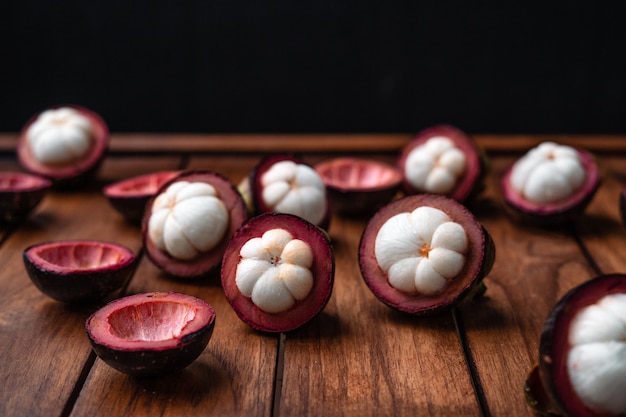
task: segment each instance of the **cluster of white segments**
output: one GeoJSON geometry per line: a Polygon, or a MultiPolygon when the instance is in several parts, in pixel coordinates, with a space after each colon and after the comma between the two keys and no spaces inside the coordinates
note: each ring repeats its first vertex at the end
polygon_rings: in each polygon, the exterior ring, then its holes
{"type": "Polygon", "coordinates": [[[320,176],[312,167],[289,160],[274,163],[261,177],[262,193],[262,198],[266,205],[276,212],[296,215],[318,226],[326,215],[326,187],[320,176]]]}
{"type": "Polygon", "coordinates": [[[626,415],[626,396],[624,392],[626,385],[626,293],[619,293],[605,296],[595,304],[589,306],[579,312],[572,322],[569,333],[569,341],[571,348],[568,353],[567,366],[570,380],[574,389],[583,403],[593,410],[607,412],[611,415],[626,415]]]}
{"type": "Polygon", "coordinates": [[[510,178],[510,183],[514,190],[527,200],[537,204],[547,204],[559,202],[571,196],[583,186],[586,178],[585,168],[581,162],[577,150],[571,147],[550,142],[544,142],[529,151],[514,164],[510,178]]]}
{"type": "Polygon", "coordinates": [[[423,206],[412,211],[398,214],[388,219],[379,230],[375,240],[375,256],[380,267],[388,276],[389,284],[400,291],[411,294],[417,293],[431,296],[441,291],[448,283],[460,273],[464,266],[468,249],[468,239],[464,228],[450,219],[448,215],[439,209],[423,206]]]}
{"type": "Polygon", "coordinates": [[[235,282],[237,287],[242,294],[250,299],[261,310],[268,313],[279,313],[290,309],[298,300],[302,300],[308,296],[313,286],[314,280],[311,270],[313,263],[313,253],[309,245],[300,239],[296,239],[286,230],[277,228],[268,230],[260,237],[253,238],[245,243],[240,250],[240,261],[237,267],[235,282]]]}
{"type": "Polygon", "coordinates": [[[204,252],[211,250],[222,240],[230,223],[229,212],[213,186],[204,182],[177,181],[170,185],[166,190],[156,197],[151,208],[151,213],[148,226],[148,232],[151,240],[159,249],[180,260],[189,260],[204,252]]]}
{"type": "Polygon", "coordinates": [[[413,149],[409,154],[406,160],[404,173],[406,180],[410,183],[412,187],[421,192],[440,194],[446,194],[452,191],[465,171],[467,163],[466,156],[463,151],[456,147],[453,141],[446,137],[442,136],[436,136],[430,138],[423,144],[413,149]]]}
{"type": "Polygon", "coordinates": [[[94,133],[91,121],[77,110],[68,106],[55,109],[50,109],[42,112],[27,130],[26,135],[30,150],[35,160],[40,164],[52,166],[62,166],[72,164],[87,155],[94,145],[94,133]]]}

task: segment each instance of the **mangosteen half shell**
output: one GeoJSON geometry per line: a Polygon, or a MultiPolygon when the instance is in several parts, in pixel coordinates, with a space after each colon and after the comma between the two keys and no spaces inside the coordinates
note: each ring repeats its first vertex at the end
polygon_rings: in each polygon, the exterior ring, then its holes
{"type": "Polygon", "coordinates": [[[122,245],[115,243],[87,240],[67,240],[62,241],[38,243],[30,246],[23,251],[23,259],[27,273],[33,283],[41,292],[58,301],[69,304],[80,304],[104,301],[107,297],[114,296],[127,286],[133,276],[140,259],[133,251],[122,245]]]}
{"type": "Polygon", "coordinates": [[[271,155],[262,159],[250,173],[250,187],[251,199],[255,214],[260,214],[268,212],[276,212],[296,215],[328,231],[331,217],[331,203],[324,182],[315,169],[298,158],[290,155],[271,155]]]}
{"type": "Polygon", "coordinates": [[[181,173],[181,171],[161,171],[137,176],[118,181],[108,185],[103,188],[103,193],[110,203],[112,207],[120,213],[124,217],[126,221],[132,224],[140,224],[144,214],[147,203],[156,193],[162,185],[181,173]]]}
{"type": "Polygon", "coordinates": [[[495,247],[489,234],[466,207],[450,197],[431,194],[418,194],[396,200],[382,207],[368,222],[362,234],[359,247],[359,266],[365,283],[378,299],[392,308],[415,315],[434,314],[454,305],[482,289],[482,280],[491,269],[495,258],[495,247]]]}
{"type": "Polygon", "coordinates": [[[246,204],[235,186],[227,179],[218,173],[210,171],[189,171],[180,174],[164,184],[147,205],[142,224],[142,229],[146,254],[155,265],[171,276],[181,278],[194,278],[207,275],[219,266],[229,240],[248,217],[246,204]]]}
{"type": "Polygon", "coordinates": [[[300,217],[284,213],[265,213],[252,218],[236,233],[227,247],[221,269],[221,281],[226,298],[240,319],[256,330],[268,332],[285,332],[296,329],[308,322],[323,310],[331,295],[334,279],[334,256],[330,241],[325,231],[300,217]]]}
{"type": "Polygon", "coordinates": [[[26,124],[21,131],[18,138],[17,153],[19,163],[29,172],[49,178],[55,186],[73,185],[93,177],[103,158],[109,144],[109,131],[108,127],[100,115],[84,107],[73,105],[67,105],[50,108],[32,117],[26,124]]]}
{"type": "Polygon", "coordinates": [[[51,187],[51,181],[45,178],[36,175],[18,172],[6,172],[0,172],[0,225],[5,225],[21,221],[28,216],[41,201],[51,187]]]}
{"type": "Polygon", "coordinates": [[[507,169],[501,180],[501,188],[505,203],[520,219],[542,224],[571,220],[581,215],[594,196],[600,184],[600,171],[594,156],[586,150],[552,142],[544,142],[530,150],[507,169]]]}
{"type": "Polygon", "coordinates": [[[118,371],[135,376],[151,376],[183,369],[197,359],[207,346],[214,329],[216,314],[212,306],[199,298],[184,294],[172,292],[152,292],[131,295],[112,301],[95,312],[86,321],[86,331],[93,349],[100,359],[118,371]]]}
{"type": "Polygon", "coordinates": [[[371,159],[348,157],[342,157],[324,161],[314,166],[325,184],[331,200],[333,210],[340,214],[349,215],[370,215],[376,210],[393,199],[399,190],[403,179],[401,174],[396,167],[371,159]]]}
{"type": "MultiPolygon", "coordinates": [[[[526,388],[531,397],[547,398],[549,406],[563,416],[626,416],[626,397],[623,392],[626,384],[626,274],[607,274],[598,276],[568,291],[557,303],[544,323],[540,340],[538,370],[539,380],[529,377],[526,388]]],[[[546,405],[545,401],[532,403],[546,405]]]]}
{"type": "Polygon", "coordinates": [[[456,127],[448,125],[436,125],[421,131],[403,148],[398,158],[397,165],[403,176],[403,187],[406,194],[427,193],[445,195],[461,202],[470,200],[481,192],[485,187],[484,181],[488,166],[487,158],[481,148],[477,146],[472,137],[456,127]]]}

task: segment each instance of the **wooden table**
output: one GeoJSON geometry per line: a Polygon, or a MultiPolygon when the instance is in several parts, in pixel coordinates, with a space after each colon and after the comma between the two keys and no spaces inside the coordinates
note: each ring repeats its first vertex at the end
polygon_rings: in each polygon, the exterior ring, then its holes
{"type": "MultiPolygon", "coordinates": [[[[200,358],[180,373],[149,379],[136,379],[114,370],[94,356],[85,333],[84,320],[96,307],[70,308],[43,296],[28,279],[21,257],[25,247],[42,241],[81,238],[115,241],[140,251],[141,232],[125,223],[100,192],[103,184],[156,170],[180,168],[216,170],[238,184],[264,153],[296,150],[311,164],[336,155],[355,154],[392,162],[410,135],[187,135],[115,134],[96,183],[86,190],[66,193],[50,192],[25,224],[0,231],[0,416],[233,416],[531,416],[533,411],[525,404],[522,389],[526,375],[537,360],[539,332],[550,309],[568,289],[600,273],[626,271],[626,231],[619,217],[618,194],[626,184],[626,137],[519,136],[477,135],[475,140],[487,151],[492,163],[485,194],[471,208],[496,241],[497,257],[492,272],[486,277],[487,293],[481,298],[438,317],[415,318],[396,313],[378,301],[364,285],[357,264],[357,248],[365,220],[335,217],[329,229],[337,261],[334,292],[325,310],[313,321],[292,333],[275,335],[256,332],[239,320],[228,304],[215,277],[194,281],[178,281],[166,278],[144,257],[127,291],[132,292],[161,290],[179,291],[206,299],[216,308],[217,320],[213,338],[200,358]],[[504,211],[498,183],[503,170],[526,149],[547,138],[588,148],[598,155],[605,181],[582,219],[569,227],[546,230],[514,222],[504,211]]],[[[0,162],[2,170],[19,169],[14,153],[16,134],[0,134],[0,162]]]]}

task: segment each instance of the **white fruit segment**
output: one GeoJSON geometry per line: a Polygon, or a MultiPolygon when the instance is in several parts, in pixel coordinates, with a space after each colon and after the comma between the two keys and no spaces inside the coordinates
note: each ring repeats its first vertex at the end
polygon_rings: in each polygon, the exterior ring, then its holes
{"type": "Polygon", "coordinates": [[[419,191],[440,194],[445,194],[452,191],[465,170],[467,162],[465,154],[460,149],[456,147],[453,141],[446,137],[440,136],[436,136],[429,139],[423,144],[414,148],[409,154],[406,160],[405,167],[405,177],[412,187],[419,191]]]}
{"type": "Polygon", "coordinates": [[[310,222],[317,225],[323,220],[326,214],[326,190],[325,185],[318,173],[312,168],[304,164],[299,164],[293,161],[287,160],[275,163],[262,175],[261,182],[263,188],[262,198],[266,205],[276,212],[292,214],[301,217],[310,222]]]}
{"type": "Polygon", "coordinates": [[[229,213],[214,187],[208,183],[200,182],[177,181],[169,186],[165,191],[156,197],[152,206],[148,229],[149,236],[152,241],[159,249],[180,260],[189,260],[201,253],[211,250],[222,240],[229,224],[229,213]]]}
{"type": "Polygon", "coordinates": [[[589,306],[579,312],[572,322],[569,333],[569,342],[571,346],[567,358],[567,369],[572,385],[582,402],[593,410],[610,413],[612,415],[626,415],[626,396],[623,391],[626,386],[626,293],[605,295],[598,303],[589,306]]]}
{"type": "Polygon", "coordinates": [[[577,151],[570,146],[560,145],[553,142],[544,142],[531,150],[514,164],[510,178],[510,183],[514,190],[526,199],[537,204],[543,204],[556,203],[566,199],[572,195],[582,187],[585,181],[586,173],[577,151]]]}
{"type": "Polygon", "coordinates": [[[239,251],[241,259],[237,267],[235,281],[238,289],[244,296],[249,297],[258,308],[268,313],[278,313],[288,310],[299,300],[305,299],[312,289],[314,281],[311,269],[313,262],[313,252],[307,243],[298,239],[294,239],[290,233],[283,229],[272,229],[265,232],[261,237],[254,238],[246,242],[239,251]]]}
{"type": "Polygon", "coordinates": [[[93,127],[89,119],[81,114],[78,110],[67,107],[63,107],[55,109],[50,109],[41,113],[29,127],[26,133],[27,142],[35,160],[44,165],[60,166],[72,164],[87,155],[94,145],[94,137],[93,127]]]}
{"type": "Polygon", "coordinates": [[[465,255],[468,250],[468,240],[464,228],[459,224],[452,221],[443,211],[432,207],[422,206],[411,212],[400,213],[387,220],[380,229],[375,239],[375,255],[380,268],[388,274],[389,284],[398,290],[409,294],[420,293],[426,295],[432,295],[441,291],[449,282],[461,272],[465,263],[465,255]]]}

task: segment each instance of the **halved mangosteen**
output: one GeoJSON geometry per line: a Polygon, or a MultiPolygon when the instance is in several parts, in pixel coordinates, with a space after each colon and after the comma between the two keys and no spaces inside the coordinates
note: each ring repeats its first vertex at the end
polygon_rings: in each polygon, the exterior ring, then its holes
{"type": "Polygon", "coordinates": [[[300,159],[290,155],[271,155],[262,159],[251,172],[250,176],[249,189],[255,214],[260,214],[268,212],[276,212],[296,215],[324,229],[328,229],[331,217],[331,206],[329,197],[323,180],[314,168],[300,159]]]}
{"type": "Polygon", "coordinates": [[[481,280],[490,272],[495,258],[495,246],[489,234],[466,207],[450,197],[431,194],[418,194],[393,201],[382,208],[369,220],[362,234],[359,249],[359,265],[364,281],[375,296],[388,306],[403,312],[418,315],[434,314],[455,305],[484,288],[481,280]]]}
{"type": "Polygon", "coordinates": [[[224,255],[221,271],[222,286],[227,299],[240,319],[256,330],[268,332],[285,332],[293,330],[307,323],[322,311],[331,296],[334,279],[334,256],[331,244],[325,232],[317,226],[298,216],[282,213],[265,213],[252,218],[237,232],[230,242],[224,255]]]}
{"type": "Polygon", "coordinates": [[[314,166],[325,184],[332,203],[332,208],[341,214],[358,215],[371,215],[374,211],[394,198],[399,190],[403,180],[402,175],[396,167],[371,159],[348,157],[342,157],[324,161],[314,166]]]}
{"type": "Polygon", "coordinates": [[[43,177],[36,175],[18,172],[6,172],[0,172],[0,225],[4,225],[20,221],[26,218],[41,201],[51,187],[51,181],[43,177]]]}
{"type": "Polygon", "coordinates": [[[103,193],[114,209],[118,211],[125,218],[127,222],[134,224],[140,224],[144,214],[147,203],[157,192],[163,184],[180,174],[182,171],[160,171],[130,178],[115,182],[104,187],[103,193]]]}
{"type": "Polygon", "coordinates": [[[544,142],[530,150],[507,169],[501,180],[501,188],[505,203],[521,220],[530,221],[542,224],[546,224],[571,220],[582,214],[599,187],[601,178],[598,165],[593,155],[586,150],[552,142],[544,142]]]}
{"type": "Polygon", "coordinates": [[[530,373],[525,389],[530,404],[540,413],[567,416],[626,416],[626,399],[624,392],[626,381],[626,274],[607,274],[598,276],[570,290],[559,300],[544,323],[540,341],[538,366],[530,373]]]}
{"type": "Polygon", "coordinates": [[[461,202],[468,201],[484,189],[484,180],[488,167],[487,157],[482,150],[467,133],[453,126],[447,125],[437,125],[421,131],[404,147],[397,161],[398,167],[404,178],[403,187],[407,195],[421,193],[445,195],[461,202]]]}
{"type": "Polygon", "coordinates": [[[69,304],[82,304],[102,301],[109,297],[114,296],[128,284],[135,271],[140,259],[132,250],[120,244],[89,240],[68,240],[62,241],[40,243],[27,247],[23,253],[23,259],[27,273],[34,284],[41,292],[58,301],[69,304]]]}
{"type": "Polygon", "coordinates": [[[214,330],[216,314],[212,306],[199,298],[184,294],[172,292],[151,292],[131,295],[112,301],[91,315],[86,322],[86,331],[94,351],[100,359],[118,371],[135,376],[152,376],[183,369],[197,359],[207,346],[214,330]]]}
{"type": "Polygon", "coordinates": [[[109,131],[108,127],[100,115],[84,107],[73,105],[67,105],[50,108],[32,117],[23,128],[19,135],[17,149],[18,162],[29,172],[49,178],[57,186],[73,184],[86,180],[94,176],[108,147],[109,139],[109,131]]]}
{"type": "Polygon", "coordinates": [[[219,266],[229,240],[248,218],[247,208],[243,199],[235,186],[227,179],[220,174],[210,171],[192,171],[182,173],[164,184],[147,205],[142,225],[146,253],[154,264],[169,275],[180,278],[194,278],[207,275],[219,266]]]}

